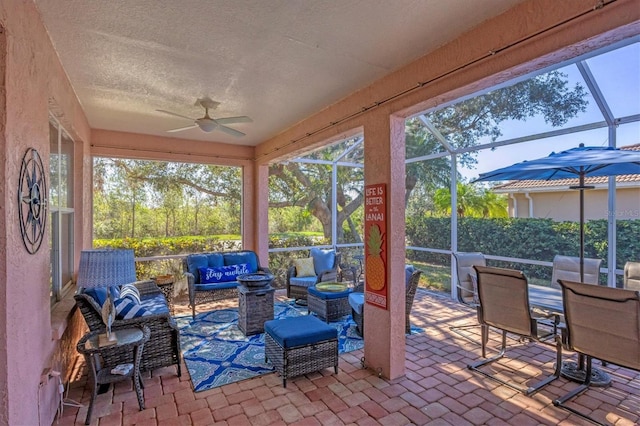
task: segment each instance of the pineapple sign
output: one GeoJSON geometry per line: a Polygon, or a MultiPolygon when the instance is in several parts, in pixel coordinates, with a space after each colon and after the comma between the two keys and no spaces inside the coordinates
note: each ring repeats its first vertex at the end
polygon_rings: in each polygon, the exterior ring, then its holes
{"type": "Polygon", "coordinates": [[[372,304],[387,309],[387,290],[386,279],[387,275],[386,270],[387,257],[386,242],[386,184],[375,184],[365,186],[365,258],[366,271],[365,275],[366,285],[365,298],[367,303],[372,304]]]}

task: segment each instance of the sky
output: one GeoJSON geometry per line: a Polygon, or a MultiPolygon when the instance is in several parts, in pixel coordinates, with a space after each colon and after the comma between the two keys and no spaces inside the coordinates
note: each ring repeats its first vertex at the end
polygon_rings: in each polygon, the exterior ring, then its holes
{"type": "MultiPolygon", "coordinates": [[[[615,118],[640,114],[640,42],[632,44],[589,59],[586,61],[615,118]]],[[[588,146],[608,146],[608,128],[604,128],[545,139],[487,150],[480,151],[477,157],[478,163],[474,169],[459,169],[463,176],[470,180],[476,178],[479,174],[526,160],[547,156],[552,152],[556,152],[575,147],[582,143],[588,146]]],[[[569,121],[564,127],[571,127],[605,120],[575,64],[559,69],[568,75],[571,88],[578,82],[589,92],[587,110],[569,121]]],[[[542,117],[535,117],[525,121],[508,121],[501,124],[503,135],[497,140],[505,140],[555,130],[550,124],[545,123],[542,117]]],[[[617,147],[640,143],[640,122],[617,126],[617,147]]],[[[480,143],[489,143],[488,139],[480,143]]]]}

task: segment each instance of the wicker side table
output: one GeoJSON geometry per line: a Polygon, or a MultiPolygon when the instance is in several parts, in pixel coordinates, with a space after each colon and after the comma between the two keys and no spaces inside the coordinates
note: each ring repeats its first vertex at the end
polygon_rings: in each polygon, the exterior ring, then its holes
{"type": "Polygon", "coordinates": [[[249,288],[243,285],[238,285],[238,301],[239,305],[238,316],[238,328],[247,336],[264,332],[264,322],[274,318],[274,297],[275,289],[269,285],[257,288],[249,288]]]}
{"type": "Polygon", "coordinates": [[[165,275],[163,276],[159,276],[152,278],[155,284],[159,287],[166,299],[169,307],[170,313],[173,317],[174,313],[173,295],[174,287],[174,282],[175,280],[173,275],[165,275]]]}

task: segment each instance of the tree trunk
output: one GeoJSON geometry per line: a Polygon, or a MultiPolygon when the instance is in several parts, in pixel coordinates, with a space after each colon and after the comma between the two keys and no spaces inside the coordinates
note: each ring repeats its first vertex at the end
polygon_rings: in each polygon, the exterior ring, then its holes
{"type": "Polygon", "coordinates": [[[322,225],[323,229],[323,233],[325,238],[330,239],[332,232],[331,209],[320,199],[316,197],[309,204],[309,208],[313,215],[315,217],[319,220],[322,225]]]}

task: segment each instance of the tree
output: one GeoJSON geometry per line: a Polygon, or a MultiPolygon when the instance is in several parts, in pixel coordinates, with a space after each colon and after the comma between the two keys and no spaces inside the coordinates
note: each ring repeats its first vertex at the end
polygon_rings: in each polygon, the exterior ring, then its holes
{"type": "MultiPolygon", "coordinates": [[[[482,137],[495,141],[501,134],[500,124],[506,120],[521,120],[541,114],[545,121],[555,127],[561,126],[579,113],[585,111],[587,103],[585,89],[579,85],[570,88],[566,75],[558,71],[554,71],[499,89],[426,114],[427,118],[450,145],[457,149],[474,147],[482,137]]],[[[330,168],[323,164],[306,164],[290,162],[271,165],[270,170],[270,196],[272,200],[270,207],[275,208],[294,205],[307,208],[322,223],[325,237],[331,236],[331,217],[330,168]]],[[[407,165],[405,185],[405,206],[415,190],[424,194],[432,194],[437,188],[450,187],[450,161],[448,157],[442,157],[427,161],[412,162],[407,165]]],[[[343,223],[363,204],[362,188],[350,188],[355,182],[362,186],[362,169],[353,169],[340,176],[338,187],[338,234],[343,230],[343,223]]],[[[419,119],[415,118],[407,121],[406,156],[412,158],[443,152],[444,148],[436,136],[427,129],[419,119]]],[[[337,150],[345,151],[352,147],[352,142],[346,141],[344,145],[337,145],[319,153],[312,154],[311,158],[333,159],[337,150]]],[[[464,167],[473,166],[476,162],[475,153],[467,152],[457,157],[458,164],[464,167]]],[[[361,158],[364,144],[360,144],[349,155],[361,158]]],[[[423,197],[423,203],[433,203],[428,197],[423,197]]]]}
{"type": "Polygon", "coordinates": [[[170,236],[198,234],[202,231],[224,231],[228,233],[240,233],[239,207],[241,203],[241,168],[196,164],[174,163],[121,159],[95,158],[94,163],[94,197],[95,237],[100,238],[116,238],[146,236],[170,236]],[[219,226],[221,216],[226,221],[226,226],[219,226]]]}
{"type": "MultiPolygon", "coordinates": [[[[457,190],[457,217],[503,218],[508,217],[507,210],[507,201],[505,197],[494,193],[488,189],[482,189],[472,184],[458,182],[456,186],[457,190]]],[[[447,214],[451,214],[451,193],[449,188],[438,188],[434,194],[434,204],[439,211],[447,214]]]]}

